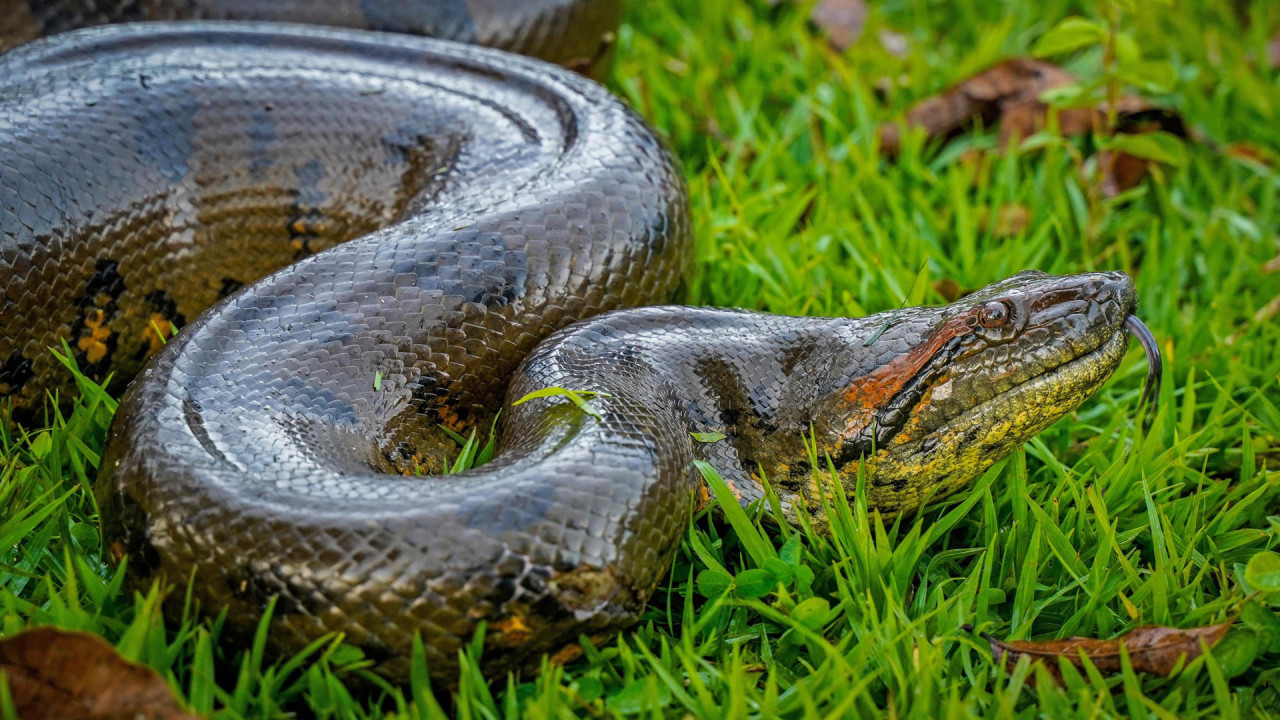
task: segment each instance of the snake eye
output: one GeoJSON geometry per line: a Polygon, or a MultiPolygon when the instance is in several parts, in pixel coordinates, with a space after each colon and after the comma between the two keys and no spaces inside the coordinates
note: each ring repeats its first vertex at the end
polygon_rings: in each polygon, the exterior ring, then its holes
{"type": "Polygon", "coordinates": [[[980,323],[985,327],[990,328],[996,328],[1001,327],[1007,324],[1012,316],[1011,310],[1008,304],[1003,301],[993,301],[987,303],[981,307],[978,318],[980,323]]]}

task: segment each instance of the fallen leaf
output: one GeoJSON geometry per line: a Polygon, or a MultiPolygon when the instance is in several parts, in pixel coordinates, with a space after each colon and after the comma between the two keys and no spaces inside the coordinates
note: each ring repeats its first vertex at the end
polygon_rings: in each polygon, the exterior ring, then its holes
{"type": "MultiPolygon", "coordinates": [[[[1041,99],[1043,92],[1075,83],[1076,77],[1051,62],[1021,56],[1003,61],[935,95],[917,102],[906,111],[904,124],[922,128],[929,137],[948,140],[976,126],[998,127],[1001,147],[1006,146],[1016,138],[1027,138],[1048,125],[1049,105],[1041,99]]],[[[1141,97],[1126,94],[1116,100],[1116,131],[1126,134],[1140,134],[1159,131],[1186,138],[1187,130],[1181,116],[1175,112],[1156,107],[1141,97]]],[[[1103,190],[1110,195],[1132,188],[1145,177],[1149,162],[1121,152],[1097,158],[1103,172],[1103,190]]],[[[1083,135],[1102,125],[1106,107],[1060,108],[1057,113],[1059,129],[1065,137],[1083,135]]],[[[899,125],[892,123],[880,127],[881,147],[887,156],[897,155],[901,141],[899,125]]]]}
{"type": "Polygon", "coordinates": [[[1268,65],[1273,68],[1280,67],[1280,33],[1270,39],[1267,46],[1268,65]]]}
{"type": "MultiPolygon", "coordinates": [[[[930,137],[950,138],[980,123],[986,126],[996,125],[1010,109],[1024,115],[1032,112],[1034,108],[1043,106],[1038,97],[1043,91],[1074,82],[1072,75],[1052,64],[1031,58],[1014,58],[1002,62],[967,79],[936,95],[917,102],[906,111],[905,121],[907,125],[923,128],[930,137]]],[[[881,127],[882,146],[886,153],[896,154],[900,142],[898,126],[892,124],[881,127]]],[[[1017,121],[1024,124],[1034,119],[1029,116],[1017,121]]]]}
{"type": "Polygon", "coordinates": [[[933,283],[933,289],[948,303],[953,302],[961,296],[963,292],[958,283],[952,277],[945,277],[933,283]]]}
{"type": "Polygon", "coordinates": [[[1095,158],[1101,168],[1102,178],[1102,191],[1106,196],[1111,197],[1137,186],[1145,176],[1149,165],[1149,161],[1123,152],[1100,151],[1095,158]]]}
{"type": "Polygon", "coordinates": [[[1232,158],[1268,167],[1275,167],[1278,163],[1276,154],[1268,149],[1246,141],[1238,141],[1229,143],[1222,148],[1223,154],[1232,158]]]}
{"type": "MultiPolygon", "coordinates": [[[[823,32],[831,46],[840,51],[846,50],[858,40],[866,23],[868,8],[865,0],[819,0],[810,11],[809,21],[816,27],[823,32]]],[[[766,4],[772,7],[776,7],[782,4],[783,0],[766,0],[766,4]]],[[[886,45],[886,49],[893,55],[894,48],[886,45]]],[[[883,43],[885,37],[882,30],[881,38],[883,43]]],[[[790,0],[795,4],[798,0],[790,0]]]]}
{"type": "Polygon", "coordinates": [[[1121,646],[1127,650],[1134,671],[1170,675],[1182,660],[1189,662],[1202,654],[1202,644],[1212,648],[1226,633],[1233,623],[1227,622],[1216,625],[1184,629],[1156,626],[1139,627],[1118,638],[1106,640],[1079,637],[1050,641],[1004,641],[982,632],[989,644],[995,660],[1010,670],[1024,656],[1033,661],[1043,661],[1052,676],[1061,681],[1061,673],[1057,659],[1062,658],[1079,667],[1083,665],[1081,655],[1087,656],[1100,672],[1115,673],[1121,670],[1121,646]]]}
{"type": "Polygon", "coordinates": [[[838,50],[843,51],[851,47],[861,34],[867,18],[868,12],[865,0],[819,0],[810,11],[810,22],[823,31],[831,45],[838,50]]]}
{"type": "Polygon", "coordinates": [[[24,631],[0,640],[0,670],[5,674],[17,716],[25,720],[125,720],[196,720],[180,707],[166,682],[153,670],[125,659],[106,641],[95,635],[46,627],[24,631]]]}
{"type": "MultiPolygon", "coordinates": [[[[1140,98],[1126,96],[1117,101],[1117,129],[1120,135],[1159,137],[1159,133],[1166,133],[1177,138],[1187,138],[1188,131],[1181,116],[1175,112],[1154,107],[1140,98]]],[[[1152,161],[1124,151],[1112,153],[1101,151],[1098,157],[1103,173],[1102,189],[1105,194],[1112,197],[1138,185],[1145,176],[1152,161]]]]}

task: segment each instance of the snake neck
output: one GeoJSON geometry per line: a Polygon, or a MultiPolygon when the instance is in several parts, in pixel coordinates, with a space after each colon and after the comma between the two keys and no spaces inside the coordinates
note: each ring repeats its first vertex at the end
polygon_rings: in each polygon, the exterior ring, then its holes
{"type": "MultiPolygon", "coordinates": [[[[615,312],[568,329],[533,354],[508,395],[508,402],[546,386],[603,392],[601,425],[633,426],[638,412],[678,425],[690,458],[705,460],[718,470],[737,499],[745,505],[775,490],[788,520],[797,523],[802,512],[821,528],[833,492],[851,496],[863,483],[868,505],[889,515],[913,510],[929,499],[953,492],[1093,394],[1119,365],[1127,350],[1126,324],[1136,305],[1131,279],[1116,272],[1060,277],[1026,272],[947,306],[903,309],[855,319],[786,317],[730,310],[668,307],[615,312]]],[[[526,423],[519,411],[512,416],[516,426],[526,423]]]]}
{"type": "MultiPolygon", "coordinates": [[[[658,307],[617,312],[574,326],[546,343],[527,360],[507,394],[509,403],[543,387],[557,386],[603,393],[589,400],[601,413],[600,426],[625,426],[634,422],[634,405],[670,419],[692,458],[714,466],[743,505],[765,497],[767,482],[778,493],[789,514],[802,499],[800,491],[813,473],[804,440],[810,432],[835,438],[838,423],[830,422],[825,402],[847,382],[850,371],[869,374],[880,362],[877,351],[862,348],[863,341],[874,333],[878,318],[800,318],[710,308],[658,307]]],[[[525,445],[525,438],[546,437],[544,413],[560,402],[550,398],[538,406],[509,407],[503,447],[525,445]]]]}

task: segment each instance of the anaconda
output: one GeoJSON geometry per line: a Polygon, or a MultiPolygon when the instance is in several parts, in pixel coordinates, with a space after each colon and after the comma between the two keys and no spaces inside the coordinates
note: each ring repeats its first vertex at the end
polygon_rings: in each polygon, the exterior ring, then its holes
{"type": "Polygon", "coordinates": [[[0,57],[0,382],[18,412],[36,408],[45,389],[68,386],[47,348],[66,340],[78,364],[95,377],[135,375],[114,421],[97,488],[106,538],[136,582],[186,583],[207,612],[226,611],[228,632],[248,636],[274,597],[271,646],[287,654],[328,632],[341,632],[392,679],[404,680],[414,635],[421,637],[434,678],[456,674],[456,653],[484,622],[487,671],[529,668],[544,654],[633,624],[670,562],[703,486],[692,461],[710,462],[744,503],[762,497],[761,476],[771,478],[788,513],[807,512],[822,523],[822,492],[851,491],[862,466],[871,506],[901,513],[958,488],[1094,393],[1124,358],[1136,303],[1132,281],[1120,272],[1054,277],[1026,272],[941,307],[908,308],[861,318],[788,317],[744,311],[659,305],[677,293],[691,261],[687,199],[678,166],[644,123],[600,86],[563,70],[501,52],[414,37],[269,24],[180,23],[97,28],[37,42],[0,57]],[[454,444],[441,429],[483,432],[501,409],[501,443],[492,463],[455,476],[423,477],[454,444]],[[808,431],[838,471],[841,488],[820,485],[801,440],[808,431]],[[547,387],[587,392],[588,413],[561,395],[514,402],[547,387]],[[690,433],[719,433],[723,440],[698,443],[690,433]]]}

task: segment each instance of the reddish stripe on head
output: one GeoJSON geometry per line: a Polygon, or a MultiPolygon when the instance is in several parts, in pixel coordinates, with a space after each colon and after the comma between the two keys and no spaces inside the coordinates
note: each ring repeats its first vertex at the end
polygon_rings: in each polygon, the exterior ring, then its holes
{"type": "Polygon", "coordinates": [[[917,375],[928,362],[951,340],[968,332],[970,327],[970,314],[965,314],[948,321],[931,334],[926,341],[854,381],[844,393],[844,399],[850,404],[852,412],[843,436],[852,437],[870,425],[879,410],[898,394],[906,383],[917,375]]]}

